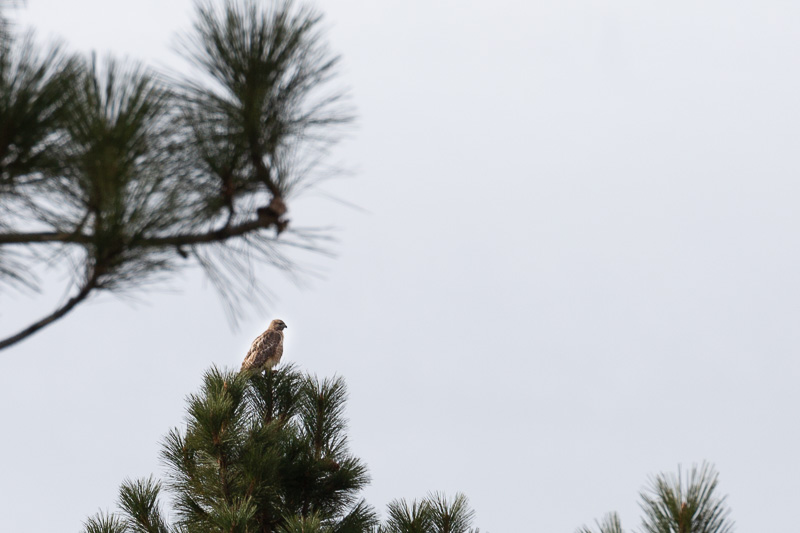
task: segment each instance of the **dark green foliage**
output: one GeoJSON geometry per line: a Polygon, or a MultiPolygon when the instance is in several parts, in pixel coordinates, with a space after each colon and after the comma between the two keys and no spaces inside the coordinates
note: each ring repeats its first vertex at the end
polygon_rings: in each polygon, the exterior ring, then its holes
{"type": "Polygon", "coordinates": [[[335,90],[325,89],[335,72],[338,58],[329,54],[322,42],[318,27],[320,16],[308,8],[294,9],[291,2],[275,5],[264,11],[257,2],[250,1],[238,4],[228,3],[220,11],[207,2],[200,5],[195,32],[183,42],[186,55],[216,83],[210,86],[193,81],[184,82],[182,91],[183,111],[193,134],[193,144],[200,149],[198,155],[211,179],[209,185],[221,194],[208,207],[234,210],[239,191],[253,191],[263,187],[284,197],[297,183],[297,176],[292,175],[292,158],[297,147],[295,140],[325,137],[326,126],[348,122],[350,116],[339,104],[342,94],[335,90]]]}
{"type": "Polygon", "coordinates": [[[474,515],[465,496],[459,492],[451,502],[441,493],[432,493],[420,502],[392,501],[388,507],[388,520],[380,526],[374,509],[358,496],[369,480],[366,466],[348,451],[344,410],[347,394],[343,378],[321,379],[298,372],[291,365],[263,373],[222,371],[214,367],[206,372],[200,392],[188,396],[185,429],[172,429],[163,440],[162,457],[169,471],[163,486],[170,495],[172,524],[166,518],[160,502],[162,483],[154,479],[126,480],[119,489],[119,515],[98,514],[87,521],[83,533],[299,533],[479,533],[471,527],[474,515]]]}
{"type": "Polygon", "coordinates": [[[160,489],[160,484],[151,478],[145,480],[125,481],[120,489],[119,504],[124,513],[128,518],[126,525],[129,531],[136,533],[169,533],[169,528],[164,521],[158,500],[160,489]]]}
{"type": "MultiPolygon", "coordinates": [[[[58,131],[63,118],[63,109],[79,69],[79,61],[63,52],[60,47],[55,46],[44,52],[34,45],[32,34],[17,36],[1,10],[0,12],[0,233],[13,232],[19,209],[25,207],[29,200],[26,190],[38,190],[43,181],[42,173],[58,168],[57,157],[54,152],[62,144],[64,135],[58,131]]],[[[19,288],[36,289],[37,281],[29,269],[29,255],[0,247],[0,283],[19,288]]],[[[0,2],[0,9],[15,5],[11,2],[0,2]]]]}
{"type": "Polygon", "coordinates": [[[361,499],[356,505],[351,508],[350,512],[346,515],[337,523],[333,525],[327,533],[362,533],[374,531],[377,523],[374,511],[370,505],[361,499]]]}
{"type": "Polygon", "coordinates": [[[469,506],[468,500],[465,495],[461,493],[457,493],[452,502],[449,502],[444,494],[440,493],[432,493],[428,498],[430,507],[434,531],[442,533],[468,533],[474,519],[475,513],[469,506]]]}
{"type": "Polygon", "coordinates": [[[61,317],[96,292],[136,291],[192,265],[201,267],[215,285],[234,319],[244,303],[257,304],[267,299],[256,282],[255,265],[267,263],[291,274],[296,267],[283,251],[287,246],[320,252],[321,234],[289,226],[287,203],[292,196],[319,180],[316,169],[351,117],[343,103],[342,92],[333,85],[338,58],[327,50],[320,29],[320,14],[287,1],[264,2],[228,0],[218,9],[199,1],[194,31],[185,38],[182,50],[195,68],[192,76],[177,79],[136,65],[71,56],[54,47],[43,53],[30,36],[18,37],[0,13],[0,284],[38,289],[39,281],[34,272],[65,259],[74,267],[75,296],[43,319],[0,343],[0,349],[11,346],[61,317]]]}
{"type": "Polygon", "coordinates": [[[119,517],[103,513],[98,513],[97,515],[88,519],[84,524],[84,533],[126,533],[130,531],[123,520],[119,517]]]}
{"type": "Polygon", "coordinates": [[[3,42],[0,48],[0,193],[5,194],[21,193],[21,188],[39,184],[43,181],[40,172],[58,169],[57,158],[55,152],[63,139],[59,129],[64,120],[63,112],[80,68],[78,59],[64,54],[59,47],[53,47],[45,52],[39,52],[30,34],[23,37],[16,42],[10,33],[3,30],[3,42]]]}
{"type": "Polygon", "coordinates": [[[94,285],[99,289],[120,291],[138,286],[175,268],[178,257],[172,250],[144,245],[148,238],[159,234],[180,231],[191,195],[176,184],[176,164],[171,159],[167,143],[174,129],[169,123],[169,94],[154,81],[153,77],[137,67],[125,69],[111,59],[101,66],[94,60],[77,77],[74,93],[64,108],[66,139],[60,153],[62,167],[46,181],[48,195],[32,197],[31,203],[58,196],[62,200],[56,211],[48,215],[62,231],[79,227],[88,237],[82,245],[86,259],[86,278],[94,277],[94,285]]]}
{"type": "Polygon", "coordinates": [[[449,501],[443,493],[432,493],[419,502],[415,500],[409,503],[403,499],[391,501],[388,505],[388,518],[384,525],[379,528],[378,533],[479,533],[479,529],[471,529],[475,513],[470,507],[465,495],[457,493],[453,501],[449,501]]]}
{"type": "MultiPolygon", "coordinates": [[[[729,518],[730,511],[725,504],[726,496],[717,496],[718,474],[711,465],[704,463],[700,466],[694,466],[688,476],[683,475],[679,466],[677,475],[660,474],[650,479],[650,485],[640,493],[642,501],[640,505],[644,513],[641,529],[642,533],[732,533],[734,524],[729,518]]],[[[599,533],[622,533],[619,517],[614,512],[597,524],[599,533]]],[[[592,533],[591,529],[584,526],[577,533],[592,533]]]]}
{"type": "Polygon", "coordinates": [[[718,473],[709,465],[705,463],[701,467],[694,466],[686,479],[679,469],[677,475],[659,475],[651,479],[650,486],[641,493],[642,502],[641,506],[645,514],[642,527],[645,533],[659,533],[673,531],[677,533],[730,533],[733,529],[733,524],[728,517],[729,511],[725,503],[726,497],[718,497],[715,493],[718,482],[718,473]]]}
{"type": "Polygon", "coordinates": [[[316,513],[307,517],[297,516],[288,517],[284,524],[281,525],[278,530],[279,533],[321,533],[323,532],[321,521],[316,513]]]}
{"type": "MultiPolygon", "coordinates": [[[[175,525],[170,528],[157,502],[161,485],[153,480],[127,481],[121,487],[119,500],[126,532],[166,533],[174,529],[201,533],[221,531],[262,532],[287,531],[323,531],[329,533],[367,532],[377,523],[374,511],[357,495],[369,480],[365,465],[349,453],[345,434],[346,422],[343,417],[346,389],[342,379],[320,380],[300,373],[290,366],[263,374],[227,372],[213,368],[206,373],[201,391],[188,397],[186,430],[174,429],[165,438],[163,456],[169,472],[164,486],[170,493],[174,508],[175,525]]],[[[99,524],[103,516],[92,520],[99,524]]]]}
{"type": "Polygon", "coordinates": [[[432,521],[429,504],[426,499],[420,502],[414,501],[409,503],[404,499],[398,499],[389,503],[387,507],[388,518],[385,526],[381,528],[380,533],[428,533],[432,531],[432,521]]]}
{"type": "MultiPolygon", "coordinates": [[[[605,516],[602,521],[596,521],[597,533],[623,533],[619,516],[615,513],[611,512],[605,516]]],[[[586,526],[577,529],[577,533],[593,533],[592,529],[586,526]]]]}

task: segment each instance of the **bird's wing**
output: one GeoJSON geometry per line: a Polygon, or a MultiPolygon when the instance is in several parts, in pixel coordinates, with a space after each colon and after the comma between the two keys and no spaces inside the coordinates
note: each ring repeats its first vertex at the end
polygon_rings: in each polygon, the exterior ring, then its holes
{"type": "Polygon", "coordinates": [[[254,340],[243,363],[242,368],[252,369],[261,368],[270,357],[274,355],[282,340],[282,336],[279,331],[268,330],[254,340]]]}

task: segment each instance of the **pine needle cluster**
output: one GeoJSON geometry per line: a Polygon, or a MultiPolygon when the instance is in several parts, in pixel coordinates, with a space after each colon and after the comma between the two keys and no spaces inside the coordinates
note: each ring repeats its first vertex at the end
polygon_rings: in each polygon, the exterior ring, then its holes
{"type": "Polygon", "coordinates": [[[388,517],[386,522],[379,527],[377,533],[480,533],[479,529],[472,529],[475,513],[470,507],[467,497],[461,493],[457,493],[453,499],[449,500],[444,493],[434,492],[419,501],[415,500],[408,502],[404,499],[394,500],[387,505],[388,517]]]}
{"type": "MultiPolygon", "coordinates": [[[[734,528],[726,502],[726,496],[717,496],[718,474],[711,464],[705,463],[699,466],[694,466],[686,476],[679,466],[677,474],[660,474],[651,478],[648,486],[640,494],[641,499],[640,506],[644,514],[640,531],[644,533],[732,533],[734,528]]],[[[620,518],[616,513],[611,513],[596,523],[598,533],[623,533],[620,518]]],[[[590,527],[583,526],[576,533],[594,533],[590,527]]]]}

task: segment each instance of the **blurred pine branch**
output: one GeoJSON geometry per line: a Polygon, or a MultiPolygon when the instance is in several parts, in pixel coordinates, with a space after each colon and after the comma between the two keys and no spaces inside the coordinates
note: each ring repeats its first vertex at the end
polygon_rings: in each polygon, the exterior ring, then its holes
{"type": "Polygon", "coordinates": [[[30,34],[19,35],[5,17],[0,19],[0,285],[37,291],[41,283],[34,273],[49,265],[70,262],[75,295],[43,319],[0,342],[0,350],[13,345],[60,318],[97,292],[131,293],[171,278],[179,271],[193,265],[202,268],[218,290],[233,320],[266,289],[255,280],[254,267],[267,262],[290,274],[298,269],[284,251],[293,248],[324,252],[325,234],[291,228],[287,209],[292,198],[318,181],[316,171],[352,116],[335,78],[339,59],[327,49],[320,27],[321,16],[314,10],[286,1],[265,4],[244,0],[228,0],[220,7],[198,1],[194,30],[183,38],[180,50],[195,68],[189,77],[159,74],[139,65],[68,54],[59,46],[41,49],[30,34]]]}

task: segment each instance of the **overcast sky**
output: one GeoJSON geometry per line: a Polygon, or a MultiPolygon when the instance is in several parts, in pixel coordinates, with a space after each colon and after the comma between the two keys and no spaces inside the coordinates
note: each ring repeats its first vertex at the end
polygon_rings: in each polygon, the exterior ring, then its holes
{"type": "MultiPolygon", "coordinates": [[[[351,450],[369,465],[373,481],[364,496],[382,512],[393,497],[422,497],[428,490],[464,491],[484,532],[570,532],[611,510],[619,511],[626,529],[639,526],[638,493],[650,475],[707,460],[717,465],[739,532],[785,531],[795,525],[800,489],[800,385],[800,208],[800,69],[800,3],[783,1],[624,1],[325,0],[322,7],[332,48],[343,55],[342,81],[349,85],[360,118],[349,139],[332,154],[353,175],[324,184],[323,191],[361,207],[354,210],[314,193],[291,205],[293,224],[337,226],[336,260],[305,256],[304,263],[325,273],[299,287],[266,266],[260,273],[277,298],[267,311],[252,313],[232,331],[216,296],[198,274],[175,281],[172,293],[146,293],[136,302],[101,296],[38,335],[0,354],[0,532],[78,532],[84,519],[99,509],[112,509],[122,479],[163,473],[158,454],[162,435],[183,420],[185,402],[210,364],[237,368],[250,342],[276,316],[287,321],[285,358],[320,376],[344,375],[350,388],[351,450]]],[[[190,0],[29,0],[15,19],[36,28],[42,41],[60,37],[74,50],[106,52],[174,69],[173,35],[191,23],[190,0]]],[[[0,293],[0,334],[48,311],[64,280],[56,277],[45,299],[0,293]]]]}

